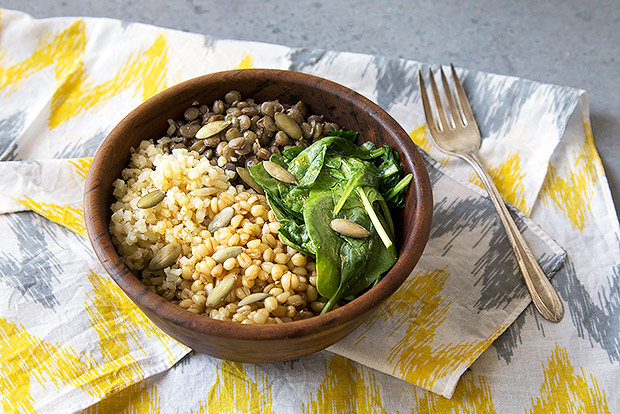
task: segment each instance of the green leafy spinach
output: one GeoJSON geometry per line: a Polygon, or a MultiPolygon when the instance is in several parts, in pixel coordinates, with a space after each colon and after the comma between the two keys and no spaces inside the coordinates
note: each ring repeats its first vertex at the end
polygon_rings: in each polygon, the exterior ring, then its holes
{"type": "Polygon", "coordinates": [[[331,131],[328,136],[305,148],[297,146],[286,149],[281,155],[273,154],[269,160],[285,168],[296,177],[298,185],[281,182],[268,174],[261,163],[249,169],[251,176],[264,190],[269,204],[281,225],[279,235],[284,243],[315,258],[317,265],[317,289],[320,295],[328,299],[322,313],[329,311],[342,299],[351,300],[378,281],[397,261],[397,253],[394,244],[394,228],[389,207],[404,207],[404,191],[411,180],[411,174],[403,178],[403,169],[396,151],[387,146],[377,148],[370,142],[357,146],[358,133],[354,131],[331,131]],[[356,223],[369,230],[370,236],[362,238],[351,238],[336,232],[329,225],[334,218],[343,218],[356,223]]]}

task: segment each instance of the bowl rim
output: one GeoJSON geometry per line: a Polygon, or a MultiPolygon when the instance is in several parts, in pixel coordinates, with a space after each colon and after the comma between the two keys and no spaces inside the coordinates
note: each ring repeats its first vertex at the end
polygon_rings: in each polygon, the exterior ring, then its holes
{"type": "Polygon", "coordinates": [[[148,310],[168,322],[219,337],[240,340],[276,340],[301,336],[317,332],[335,323],[341,324],[354,319],[362,313],[372,311],[398,289],[407,278],[417,263],[428,240],[432,217],[432,193],[430,181],[424,162],[418,150],[409,136],[391,115],[369,99],[347,87],[327,79],[300,72],[276,69],[237,69],[206,74],[176,84],[153,96],[135,108],[113,128],[99,147],[93,159],[87,176],[84,193],[84,214],[87,233],[95,254],[106,271],[134,303],[144,310],[148,310]],[[98,197],[107,197],[100,186],[102,175],[105,169],[106,149],[113,146],[103,144],[117,141],[122,138],[123,131],[134,126],[132,119],[135,115],[155,109],[162,103],[174,98],[181,90],[220,80],[232,76],[240,82],[258,77],[273,78],[286,82],[294,81],[309,87],[328,88],[344,98],[350,103],[379,118],[387,133],[398,138],[405,150],[399,155],[408,159],[412,166],[412,186],[414,206],[412,236],[402,246],[396,263],[375,286],[354,300],[325,314],[298,321],[268,325],[238,324],[227,321],[219,321],[203,315],[194,314],[164,299],[149,289],[121,262],[110,237],[108,224],[96,219],[102,215],[106,218],[106,211],[102,212],[98,205],[98,197]],[[407,258],[415,262],[412,268],[404,261],[401,253],[411,248],[412,255],[407,258]]]}

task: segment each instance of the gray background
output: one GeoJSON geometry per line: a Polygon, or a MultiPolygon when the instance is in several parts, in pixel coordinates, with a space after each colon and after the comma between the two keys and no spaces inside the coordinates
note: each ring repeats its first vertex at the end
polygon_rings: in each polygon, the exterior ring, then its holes
{"type": "Polygon", "coordinates": [[[457,66],[585,89],[589,92],[593,133],[597,148],[603,160],[616,206],[620,201],[620,74],[617,61],[620,57],[620,1],[558,0],[504,0],[486,1],[468,0],[378,1],[374,0],[290,1],[263,0],[209,1],[187,0],[135,0],[130,2],[119,0],[95,1],[1,0],[0,7],[24,11],[38,18],[58,16],[93,16],[135,21],[225,38],[269,42],[295,47],[305,47],[357,52],[436,63],[454,62],[457,66]]]}

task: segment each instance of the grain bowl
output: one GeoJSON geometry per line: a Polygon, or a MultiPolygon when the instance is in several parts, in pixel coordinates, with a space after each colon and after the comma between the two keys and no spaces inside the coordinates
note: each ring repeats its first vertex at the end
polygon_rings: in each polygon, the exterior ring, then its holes
{"type": "MultiPolygon", "coordinates": [[[[429,180],[423,161],[408,135],[385,111],[355,92],[335,83],[309,75],[288,71],[252,69],[216,73],[189,80],[160,93],[139,106],[113,129],[95,155],[87,179],[84,200],[86,227],[95,252],[105,269],[128,296],[153,322],[174,338],[197,351],[224,359],[248,362],[269,362],[294,359],[323,349],[344,337],[370,316],[404,281],[414,268],[428,239],[432,212],[432,198],[429,180]],[[264,198],[239,184],[230,160],[249,166],[294,145],[305,146],[322,131],[339,128],[358,131],[360,142],[370,141],[377,146],[387,144],[398,153],[405,173],[412,173],[412,182],[406,189],[403,209],[393,213],[398,260],[376,285],[354,300],[321,315],[316,315],[323,305],[311,281],[315,267],[305,256],[277,240],[279,225],[264,198]],[[188,206],[187,194],[212,198],[207,210],[201,209],[199,201],[192,201],[197,208],[190,215],[206,226],[221,210],[233,229],[206,229],[187,223],[195,231],[187,245],[167,247],[158,240],[153,230],[160,219],[176,209],[170,199],[188,206]],[[150,164],[154,160],[163,165],[171,159],[182,161],[190,181],[204,177],[228,179],[217,194],[208,194],[195,183],[178,194],[174,191],[184,184],[173,184],[150,164]],[[250,275],[224,292],[236,300],[253,294],[237,315],[238,303],[230,303],[229,309],[207,307],[213,295],[208,295],[220,281],[203,278],[214,272],[217,279],[222,271],[229,271],[234,276],[250,275]],[[298,117],[299,131],[277,135],[278,127],[261,124],[254,130],[258,117],[254,113],[269,113],[272,107],[255,105],[253,101],[281,103],[287,107],[287,116],[275,116],[279,129],[289,131],[286,123],[298,117]],[[165,256],[184,254],[182,263],[163,274],[158,265],[168,265],[165,256]],[[148,236],[158,243],[158,247],[137,249],[127,247],[148,236]],[[124,188],[143,180],[142,167],[154,175],[150,182],[135,189],[124,188]],[[155,261],[152,277],[136,276],[148,261],[155,261]],[[254,245],[267,264],[267,272],[256,257],[250,257],[254,245]],[[230,92],[252,99],[244,103],[230,92]],[[266,280],[263,276],[273,271],[275,280],[266,280]],[[219,133],[220,142],[205,142],[219,133]],[[127,212],[128,206],[140,212],[134,216],[127,212]],[[258,310],[252,299],[264,301],[258,310]],[[281,293],[283,283],[291,291],[281,293]],[[154,258],[159,250],[164,250],[162,257],[154,258]],[[158,219],[149,209],[160,211],[158,219]],[[273,129],[267,138],[260,134],[273,129]],[[312,120],[306,113],[318,114],[312,120]],[[319,114],[329,122],[319,121],[319,114]],[[126,247],[119,240],[129,240],[126,247]]],[[[266,115],[261,122],[272,121],[266,115]]]]}

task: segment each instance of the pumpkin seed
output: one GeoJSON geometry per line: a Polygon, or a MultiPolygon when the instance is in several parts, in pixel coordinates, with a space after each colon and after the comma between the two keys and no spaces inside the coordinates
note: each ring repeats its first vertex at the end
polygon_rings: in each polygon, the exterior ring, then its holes
{"type": "Polygon", "coordinates": [[[180,254],[182,249],[179,243],[174,242],[167,245],[162,248],[154,255],[149,264],[149,270],[160,270],[170,266],[175,263],[180,254]]]}
{"type": "Polygon", "coordinates": [[[278,112],[274,114],[274,119],[277,126],[288,135],[295,140],[302,140],[302,132],[299,126],[296,121],[286,114],[282,112],[278,112]]]}
{"type": "Polygon", "coordinates": [[[330,227],[336,232],[348,237],[355,238],[364,238],[369,236],[370,232],[365,228],[357,223],[344,219],[335,219],[330,222],[330,227]]]}
{"type": "Polygon", "coordinates": [[[206,188],[202,188],[194,190],[190,192],[190,195],[198,197],[204,197],[209,196],[215,194],[218,190],[218,188],[214,187],[204,187],[206,188]]]}
{"type": "Polygon", "coordinates": [[[294,184],[298,184],[296,179],[294,175],[281,166],[273,162],[269,161],[263,161],[263,166],[269,175],[278,180],[287,183],[294,184]]]}
{"type": "Polygon", "coordinates": [[[230,275],[225,278],[216,285],[211,291],[207,297],[206,306],[210,308],[214,308],[222,303],[226,297],[230,294],[234,287],[236,282],[236,276],[230,275]]]}
{"type": "Polygon", "coordinates": [[[165,197],[165,193],[159,190],[155,190],[150,192],[138,200],[137,207],[141,209],[146,209],[151,208],[160,203],[165,197]]]}
{"type": "Polygon", "coordinates": [[[208,123],[198,130],[195,135],[195,138],[199,139],[203,139],[208,138],[216,134],[217,134],[225,129],[230,125],[230,121],[223,120],[219,120],[208,123]]]}
{"type": "Polygon", "coordinates": [[[213,233],[217,230],[228,225],[233,217],[235,212],[233,207],[226,207],[214,216],[207,228],[209,232],[213,233]]]}
{"type": "Polygon", "coordinates": [[[213,253],[212,258],[218,263],[222,263],[230,258],[235,258],[243,252],[243,248],[239,246],[231,246],[217,251],[213,253]]]}
{"type": "Polygon", "coordinates": [[[262,194],[264,194],[264,190],[262,188],[251,176],[249,172],[246,168],[240,167],[236,167],[236,171],[240,178],[249,186],[254,189],[257,193],[262,194]]]}
{"type": "Polygon", "coordinates": [[[243,299],[237,304],[239,307],[261,301],[273,295],[267,293],[260,292],[258,293],[250,294],[243,299]]]}

